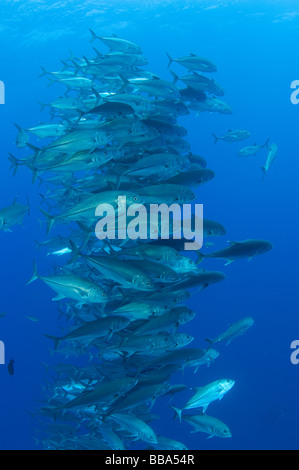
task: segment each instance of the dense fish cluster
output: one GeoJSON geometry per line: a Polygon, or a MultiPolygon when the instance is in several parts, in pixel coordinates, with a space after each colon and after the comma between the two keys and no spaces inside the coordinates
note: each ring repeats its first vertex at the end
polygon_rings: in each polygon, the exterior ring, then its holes
{"type": "MultiPolygon", "coordinates": [[[[183,325],[192,320],[197,313],[183,304],[195,293],[225,279],[224,273],[205,270],[199,262],[213,256],[230,262],[242,258],[251,258],[272,248],[271,244],[262,240],[233,241],[228,248],[209,254],[198,253],[198,261],[184,251],[184,240],[176,239],[98,239],[95,234],[97,218],[94,213],[99,204],[109,204],[119,211],[118,198],[126,195],[126,204],[184,204],[196,200],[195,190],[215,177],[204,158],[193,153],[186,138],[187,130],[177,123],[178,118],[191,112],[213,111],[230,114],[230,106],[214,97],[225,93],[219,84],[198,72],[216,72],[216,66],[207,59],[193,55],[174,60],[191,73],[171,82],[141,68],[147,64],[138,45],[116,37],[99,37],[92,31],[92,38],[108,46],[108,52],[103,53],[96,49],[94,58],[77,58],[73,56],[65,61],[60,72],[42,72],[53,84],[64,85],[65,95],[48,104],[51,121],[26,130],[18,126],[17,147],[31,150],[32,154],[21,159],[10,156],[14,172],[20,166],[26,166],[47,188],[46,194],[42,194],[42,210],[47,222],[47,233],[56,230],[59,234],[37,244],[65,264],[56,264],[56,272],[49,275],[39,274],[36,263],[30,283],[38,279],[55,291],[59,312],[69,320],[69,330],[60,336],[47,335],[62,360],[49,369],[44,404],[37,412],[43,425],[37,438],[45,449],[128,449],[135,445],[155,449],[187,449],[183,443],[158,434],[152,408],[159,397],[173,399],[175,414],[190,424],[194,431],[200,431],[210,436],[231,437],[231,432],[225,423],[205,414],[209,404],[222,398],[236,383],[231,378],[217,378],[207,385],[194,375],[194,387],[187,402],[179,408],[179,393],[188,388],[182,382],[182,375],[174,375],[186,368],[197,369],[212,362],[220,355],[212,346],[220,341],[229,342],[252,326],[253,318],[242,319],[214,340],[209,339],[207,349],[189,347],[194,338],[185,332],[183,325]],[[29,135],[38,138],[33,142],[29,142],[29,135]],[[44,139],[42,147],[37,140],[44,139]]],[[[225,229],[221,224],[204,218],[204,238],[225,235],[225,229]]]]}

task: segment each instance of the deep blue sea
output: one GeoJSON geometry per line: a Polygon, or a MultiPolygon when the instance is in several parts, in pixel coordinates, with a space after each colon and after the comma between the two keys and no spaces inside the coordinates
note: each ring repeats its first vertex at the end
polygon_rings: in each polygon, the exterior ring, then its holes
{"type": "MultiPolygon", "coordinates": [[[[7,312],[0,320],[0,338],[6,345],[6,365],[0,365],[0,449],[40,449],[32,437],[38,435],[39,423],[31,414],[44,399],[45,366],[57,363],[50,351],[52,343],[44,337],[45,333],[60,335],[64,321],[59,318],[52,291],[40,281],[25,287],[32,273],[32,261],[36,258],[40,273],[50,272],[54,260],[36,249],[34,240],[46,240],[45,226],[40,225],[40,192],[46,193],[46,188],[32,183],[32,174],[22,166],[14,178],[9,170],[8,153],[21,156],[15,145],[16,133],[15,122],[25,128],[49,121],[48,112],[41,112],[38,102],[49,103],[62,94],[58,85],[47,88],[48,80],[39,77],[41,65],[52,71],[61,69],[60,60],[68,58],[70,49],[76,57],[93,56],[89,27],[102,36],[114,34],[139,44],[150,64],[144,68],[171,82],[166,51],[174,57],[181,57],[191,52],[210,59],[218,68],[215,78],[225,89],[224,100],[233,108],[233,114],[202,113],[179,117],[179,123],[188,130],[187,138],[194,153],[202,155],[216,175],[212,181],[197,189],[198,201],[204,205],[204,217],[221,222],[226,227],[226,236],[213,240],[217,249],[223,248],[229,240],[237,241],[252,238],[269,240],[274,246],[273,250],[250,261],[239,260],[224,268],[224,260],[211,260],[209,268],[226,272],[227,279],[193,296],[189,303],[196,311],[197,317],[183,328],[195,337],[192,347],[206,347],[205,336],[216,337],[230,324],[250,315],[255,319],[254,327],[226,347],[224,343],[216,346],[221,355],[209,368],[204,366],[194,375],[190,368],[176,381],[195,387],[223,377],[235,379],[236,385],[222,401],[211,404],[209,413],[227,424],[233,433],[230,439],[207,439],[204,433],[190,434],[190,425],[173,420],[173,411],[166,405],[167,399],[158,400],[152,411],[161,418],[152,424],[156,432],[182,442],[190,449],[299,449],[298,408],[299,367],[290,363],[291,342],[299,338],[299,317],[298,244],[299,152],[298,139],[299,107],[291,103],[291,81],[299,79],[297,48],[299,33],[298,0],[152,0],[18,1],[2,0],[0,32],[0,78],[5,84],[5,105],[0,106],[1,157],[0,161],[1,207],[10,205],[16,196],[25,204],[27,194],[30,202],[30,216],[24,219],[24,228],[17,226],[10,232],[0,232],[0,265],[1,295],[0,312],[7,312]],[[264,150],[251,158],[238,158],[237,153],[245,142],[230,143],[219,141],[215,146],[212,134],[222,135],[229,129],[247,129],[251,134],[245,145],[262,144],[269,138],[278,145],[278,155],[263,182],[261,168],[268,154],[264,150]],[[12,357],[15,361],[15,374],[8,375],[7,364],[12,357]],[[26,316],[38,317],[38,322],[29,321],[26,316]]],[[[179,64],[173,64],[172,68],[179,76],[187,72],[179,64]]],[[[184,403],[184,398],[176,396],[173,403],[184,403]]],[[[107,48],[98,42],[97,47],[104,52],[107,48]]]]}

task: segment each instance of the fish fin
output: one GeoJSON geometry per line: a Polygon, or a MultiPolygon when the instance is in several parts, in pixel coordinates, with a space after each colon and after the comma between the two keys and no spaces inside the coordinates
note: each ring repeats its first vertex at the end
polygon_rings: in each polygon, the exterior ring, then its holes
{"type": "Polygon", "coordinates": [[[56,350],[58,346],[61,339],[61,338],[55,336],[47,335],[43,335],[49,339],[50,339],[54,341],[54,349],[56,350]]]}
{"type": "Polygon", "coordinates": [[[266,173],[266,168],[263,166],[262,165],[261,169],[263,172],[263,181],[264,181],[266,173]]]}
{"type": "Polygon", "coordinates": [[[26,284],[27,285],[31,284],[33,282],[39,278],[38,271],[37,273],[37,268],[35,260],[33,262],[33,274],[32,276],[26,284]]]}
{"type": "Polygon", "coordinates": [[[98,106],[98,105],[102,100],[100,95],[96,89],[94,88],[92,88],[93,93],[95,94],[97,102],[96,100],[96,106],[98,106]]]}
{"type": "Polygon", "coordinates": [[[47,222],[47,234],[49,234],[52,228],[55,221],[55,218],[50,215],[42,209],[40,208],[39,210],[45,215],[47,222]]]}
{"type": "Polygon", "coordinates": [[[64,295],[60,294],[59,294],[53,298],[52,297],[52,301],[59,301],[64,299],[65,297],[64,295]]]}
{"type": "Polygon", "coordinates": [[[11,163],[10,171],[11,170],[13,169],[13,176],[15,176],[17,171],[18,167],[20,164],[17,159],[18,158],[14,157],[10,152],[9,155],[9,160],[11,163]]]}
{"type": "Polygon", "coordinates": [[[170,56],[168,52],[166,52],[167,58],[168,56],[169,62],[167,68],[169,68],[173,61],[172,57],[170,56]]]}
{"type": "Polygon", "coordinates": [[[226,261],[225,266],[227,266],[233,263],[235,261],[233,260],[227,260],[227,263],[226,261]]]}
{"type": "Polygon", "coordinates": [[[219,139],[213,132],[212,135],[214,138],[214,146],[218,141],[219,139]]]}
{"type": "Polygon", "coordinates": [[[41,149],[40,148],[29,143],[26,144],[27,146],[28,147],[35,152],[35,157],[36,159],[39,155],[41,151],[41,149]]]}
{"type": "Polygon", "coordinates": [[[213,435],[209,435],[206,439],[212,439],[214,436],[213,435]]]}
{"type": "Polygon", "coordinates": [[[268,149],[270,148],[268,146],[270,138],[268,138],[263,146],[264,147],[268,149]]]}
{"type": "Polygon", "coordinates": [[[181,423],[182,418],[181,416],[182,410],[177,408],[172,405],[169,406],[175,411],[175,415],[173,419],[175,419],[177,415],[178,416],[181,423]]]}
{"type": "Polygon", "coordinates": [[[233,241],[228,241],[229,244],[233,246],[241,245],[242,243],[241,242],[233,241]]]}
{"type": "Polygon", "coordinates": [[[99,38],[93,30],[89,28],[89,30],[91,34],[90,44],[91,43],[95,40],[98,39],[99,39],[99,38]]]}

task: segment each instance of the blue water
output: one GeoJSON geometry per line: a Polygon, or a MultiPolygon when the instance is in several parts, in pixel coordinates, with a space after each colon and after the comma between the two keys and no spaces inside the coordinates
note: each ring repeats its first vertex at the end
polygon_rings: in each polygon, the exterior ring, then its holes
{"type": "MultiPolygon", "coordinates": [[[[178,119],[188,130],[188,139],[194,152],[205,157],[216,178],[198,190],[198,201],[204,204],[204,215],[225,225],[228,234],[215,245],[222,248],[226,240],[265,239],[275,244],[272,251],[251,261],[238,261],[225,268],[226,280],[204,291],[190,301],[199,315],[183,329],[197,337],[191,347],[205,347],[205,336],[217,336],[231,323],[247,316],[255,318],[254,327],[227,347],[219,345],[220,356],[210,368],[202,367],[196,375],[188,369],[181,381],[197,387],[221,377],[233,378],[237,384],[222,401],[212,404],[208,413],[226,422],[234,436],[229,439],[206,439],[204,434],[190,434],[190,425],[172,420],[172,413],[163,400],[153,408],[161,417],[154,425],[158,433],[183,442],[191,449],[299,449],[298,368],[290,363],[290,342],[299,337],[298,296],[298,252],[297,248],[298,222],[298,136],[299,108],[290,103],[290,83],[299,78],[296,51],[299,31],[298,2],[287,0],[274,2],[264,0],[224,1],[111,1],[10,1],[2,0],[0,35],[0,78],[6,84],[6,104],[0,107],[1,151],[1,207],[11,204],[17,194],[24,204],[28,194],[32,214],[24,220],[25,228],[15,227],[12,233],[0,232],[1,311],[7,312],[6,317],[0,319],[0,338],[6,344],[6,360],[15,358],[15,375],[10,377],[5,366],[0,366],[0,449],[36,449],[33,437],[40,424],[30,414],[43,398],[44,366],[56,363],[49,353],[50,342],[42,335],[48,333],[60,335],[60,322],[49,288],[40,282],[25,288],[25,283],[31,275],[33,258],[37,259],[39,270],[46,273],[51,267],[51,260],[35,250],[34,239],[45,239],[45,227],[40,228],[40,201],[38,184],[32,185],[30,172],[21,168],[14,179],[9,171],[8,153],[16,154],[14,121],[26,128],[48,120],[47,113],[41,114],[37,101],[49,102],[57,97],[57,87],[47,88],[47,80],[38,77],[41,65],[52,71],[60,68],[60,60],[68,57],[70,48],[77,57],[92,54],[88,28],[93,28],[100,35],[116,34],[139,44],[149,61],[148,69],[169,80],[165,50],[177,58],[192,52],[210,59],[219,66],[216,79],[226,90],[224,99],[233,109],[233,115],[203,114],[196,118],[194,114],[178,119]],[[237,151],[244,143],[229,144],[221,141],[214,146],[211,133],[220,134],[235,128],[248,129],[252,134],[249,144],[263,144],[268,137],[278,145],[279,154],[263,183],[261,167],[265,162],[266,152],[247,159],[237,158],[237,151]],[[28,322],[26,315],[38,317],[39,323],[28,322]]],[[[208,267],[223,270],[223,261],[215,259],[208,267]]],[[[172,69],[181,75],[186,70],[175,64],[172,69]]]]}

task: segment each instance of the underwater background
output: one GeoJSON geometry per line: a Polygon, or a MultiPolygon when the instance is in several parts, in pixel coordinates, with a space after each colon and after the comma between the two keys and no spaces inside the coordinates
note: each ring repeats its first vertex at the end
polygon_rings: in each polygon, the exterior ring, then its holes
{"type": "MultiPolygon", "coordinates": [[[[204,217],[221,222],[226,228],[226,237],[215,241],[219,250],[226,240],[265,239],[273,243],[274,249],[264,256],[237,261],[225,268],[226,280],[192,297],[189,303],[198,316],[183,329],[196,337],[191,347],[206,347],[205,336],[215,337],[240,318],[253,316],[255,326],[227,347],[223,344],[217,345],[221,356],[209,367],[201,367],[195,376],[191,369],[184,372],[183,383],[200,386],[224,376],[236,380],[234,388],[210,413],[228,425],[232,432],[231,439],[206,439],[205,433],[191,434],[189,424],[173,421],[173,411],[158,400],[153,410],[161,417],[154,425],[157,432],[182,442],[190,449],[297,449],[299,444],[297,392],[299,369],[290,362],[290,343],[299,337],[297,248],[298,220],[298,108],[290,103],[291,82],[299,77],[296,47],[299,30],[298,1],[111,1],[1,1],[0,32],[0,78],[5,84],[6,105],[0,106],[1,144],[1,207],[10,205],[16,196],[25,204],[27,194],[30,201],[30,217],[25,217],[24,228],[16,226],[11,233],[0,232],[1,311],[7,315],[0,319],[0,338],[6,344],[6,363],[13,357],[15,361],[15,373],[10,377],[5,366],[0,366],[0,449],[38,449],[34,442],[39,424],[30,414],[43,399],[44,366],[57,363],[49,350],[52,345],[44,336],[45,332],[60,335],[61,321],[48,287],[40,282],[31,287],[24,286],[32,272],[32,259],[36,259],[41,273],[50,271],[52,259],[35,250],[34,240],[46,239],[45,227],[40,226],[40,200],[38,183],[32,185],[30,172],[21,168],[13,179],[9,170],[8,153],[15,154],[16,122],[26,128],[43,121],[38,101],[48,103],[58,96],[56,87],[47,88],[47,81],[39,77],[41,64],[48,70],[60,69],[60,60],[68,57],[70,49],[77,58],[91,53],[89,27],[102,36],[114,34],[139,44],[150,63],[146,68],[171,81],[165,50],[177,58],[192,52],[210,59],[218,68],[216,79],[225,88],[225,100],[233,109],[233,115],[208,114],[181,116],[178,122],[188,130],[188,140],[194,152],[204,157],[216,175],[213,181],[197,189],[198,201],[204,204],[204,217]],[[213,142],[212,133],[223,135],[228,129],[240,129],[251,131],[250,143],[262,144],[269,138],[278,145],[278,156],[263,182],[261,167],[265,162],[266,152],[244,159],[236,157],[242,143],[213,142]],[[26,316],[38,317],[39,321],[33,324],[26,316]]],[[[222,271],[224,260],[210,260],[209,268],[222,271]]],[[[181,74],[183,70],[175,63],[172,69],[181,74]]]]}

